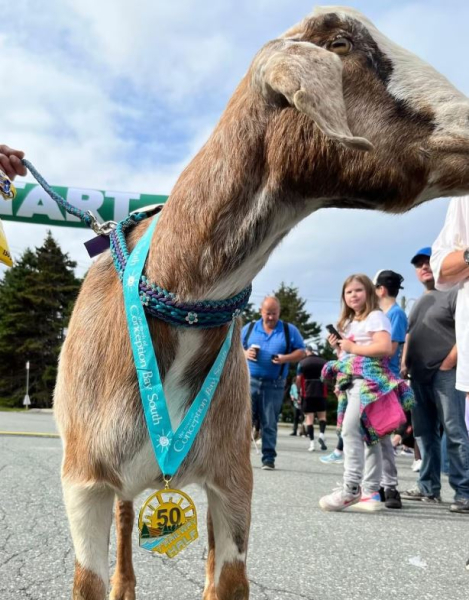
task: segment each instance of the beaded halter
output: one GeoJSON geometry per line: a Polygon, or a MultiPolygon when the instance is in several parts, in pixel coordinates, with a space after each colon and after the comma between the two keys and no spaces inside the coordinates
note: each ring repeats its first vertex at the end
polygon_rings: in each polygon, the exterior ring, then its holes
{"type": "MultiPolygon", "coordinates": [[[[178,327],[196,327],[205,329],[217,327],[230,322],[239,315],[248,303],[252,288],[251,284],[238,294],[226,300],[214,301],[202,301],[193,303],[179,302],[176,294],[172,293],[149,281],[143,274],[139,282],[140,299],[147,313],[152,316],[178,327]]],[[[148,216],[148,213],[137,213],[118,223],[116,227],[110,234],[110,247],[115,267],[120,279],[122,280],[129,255],[125,237],[126,231],[148,216]]]]}

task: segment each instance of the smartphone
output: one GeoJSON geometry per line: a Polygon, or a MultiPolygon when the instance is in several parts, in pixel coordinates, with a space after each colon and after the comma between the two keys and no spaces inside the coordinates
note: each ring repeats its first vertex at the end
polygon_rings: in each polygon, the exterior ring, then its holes
{"type": "Polygon", "coordinates": [[[332,324],[327,324],[326,327],[327,331],[332,335],[334,335],[340,340],[343,338],[332,324]]]}

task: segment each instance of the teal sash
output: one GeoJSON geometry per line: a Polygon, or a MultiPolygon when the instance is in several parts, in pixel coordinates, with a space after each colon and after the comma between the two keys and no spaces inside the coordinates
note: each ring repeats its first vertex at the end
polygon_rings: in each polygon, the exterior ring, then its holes
{"type": "Polygon", "coordinates": [[[199,431],[219,382],[231,344],[235,318],[231,323],[226,337],[217,357],[200,390],[175,433],[172,428],[162,383],[150,333],[139,293],[139,281],[144,268],[154,230],[160,214],[154,217],[152,222],[133,250],[127,262],[123,278],[123,286],[126,316],[142,402],[149,434],[155,455],[163,475],[170,478],[174,475],[188,453],[199,431]]]}

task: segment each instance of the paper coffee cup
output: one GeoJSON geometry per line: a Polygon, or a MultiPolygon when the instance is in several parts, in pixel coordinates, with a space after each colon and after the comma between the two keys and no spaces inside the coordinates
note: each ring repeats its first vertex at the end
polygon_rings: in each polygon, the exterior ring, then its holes
{"type": "Polygon", "coordinates": [[[260,346],[255,344],[252,344],[251,347],[255,352],[255,358],[251,360],[256,361],[257,361],[258,355],[260,350],[260,346]]]}

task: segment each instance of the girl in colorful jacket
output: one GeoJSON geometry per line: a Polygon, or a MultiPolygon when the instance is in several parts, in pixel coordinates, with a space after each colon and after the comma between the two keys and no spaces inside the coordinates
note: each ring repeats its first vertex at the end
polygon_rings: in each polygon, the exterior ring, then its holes
{"type": "Polygon", "coordinates": [[[343,486],[320,499],[320,507],[326,511],[340,511],[379,491],[382,466],[381,452],[378,443],[380,435],[373,427],[373,423],[382,422],[380,418],[371,421],[372,411],[376,415],[379,408],[394,392],[402,405],[408,407],[412,405],[412,392],[407,384],[394,376],[388,367],[388,359],[392,355],[391,326],[389,319],[379,308],[378,301],[373,283],[365,274],[354,274],[347,278],[342,287],[342,310],[337,326],[341,339],[331,333],[327,340],[338,354],[338,360],[326,364],[323,371],[324,378],[337,377],[336,392],[339,398],[338,425],[343,437],[345,458],[343,486]],[[373,466],[367,480],[368,489],[361,491],[365,464],[365,441],[367,445],[367,458],[373,466]]]}

